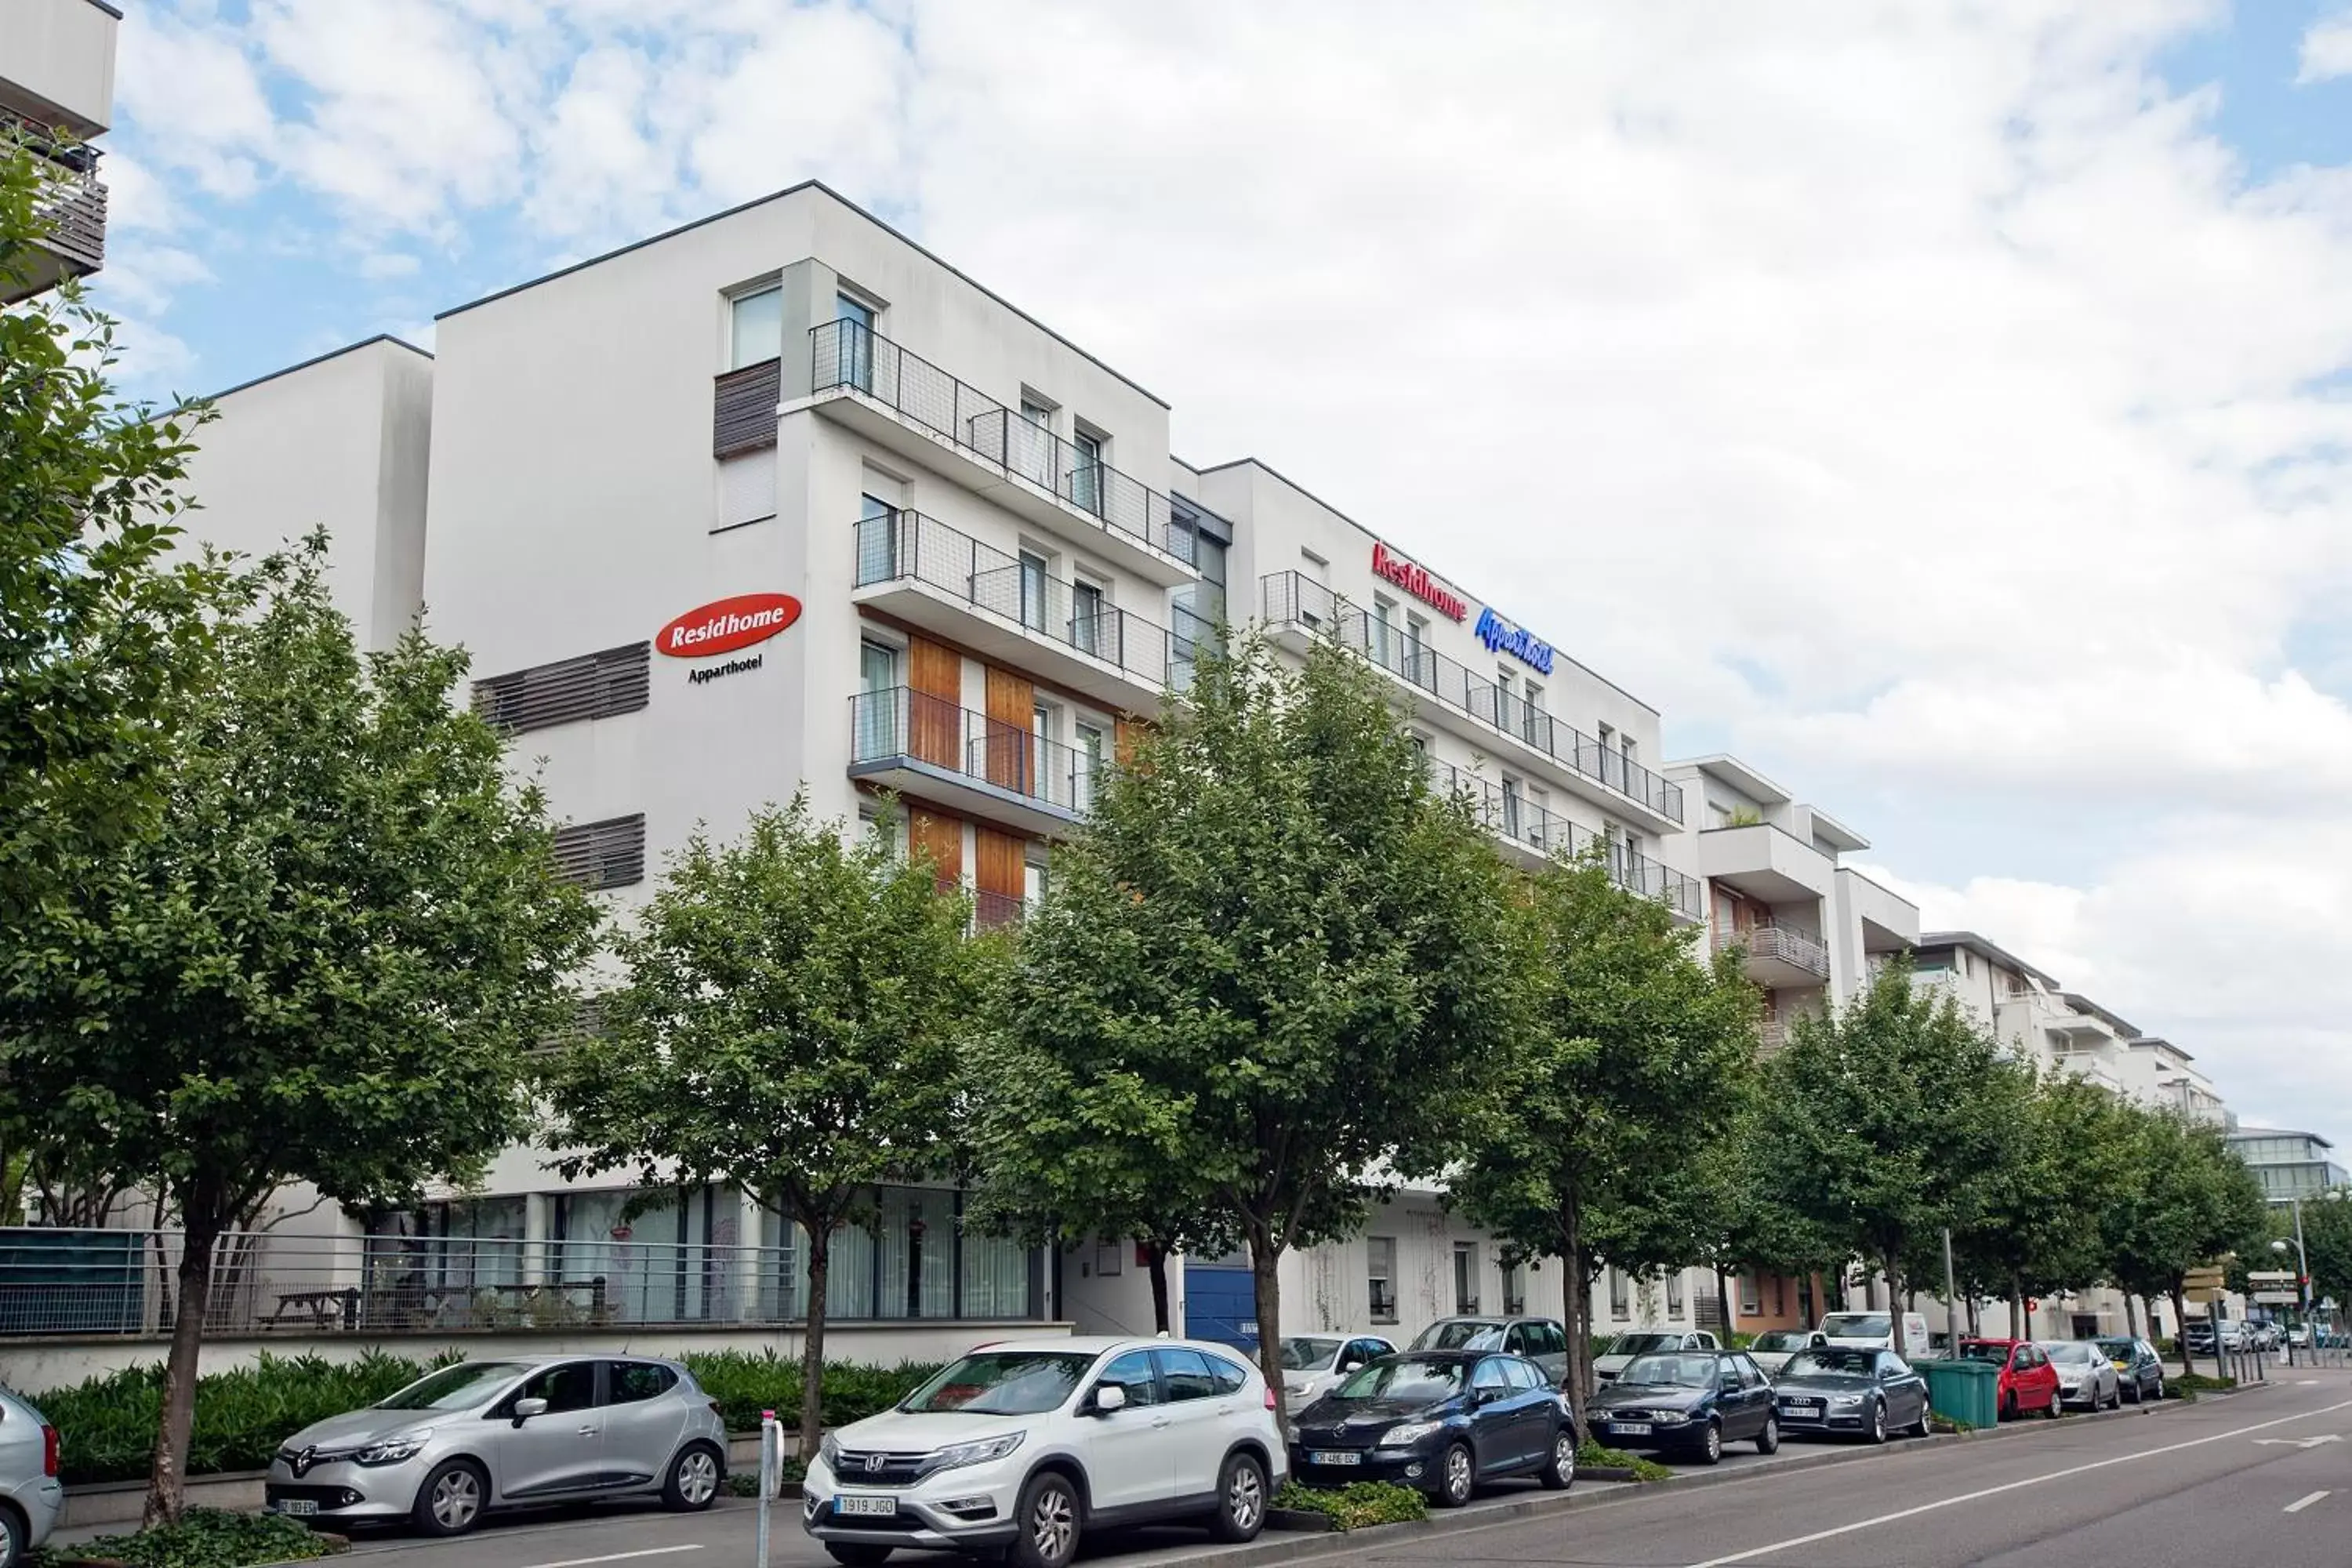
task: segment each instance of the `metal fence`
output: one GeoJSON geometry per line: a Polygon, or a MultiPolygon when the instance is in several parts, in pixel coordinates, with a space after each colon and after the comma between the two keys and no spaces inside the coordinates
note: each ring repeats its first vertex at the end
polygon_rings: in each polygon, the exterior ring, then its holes
{"type": "MultiPolygon", "coordinates": [[[[1467,795],[1475,817],[1490,832],[1542,855],[1583,853],[1602,838],[1513,787],[1485,779],[1448,763],[1435,763],[1431,766],[1432,785],[1443,791],[1467,795]]],[[[1696,921],[1701,910],[1699,881],[1613,841],[1604,851],[1604,862],[1616,884],[1639,896],[1664,900],[1679,914],[1696,921]]]]}
{"type": "Polygon", "coordinates": [[[1718,952],[1736,947],[1744,949],[1752,958],[1775,960],[1826,980],[1831,967],[1829,950],[1811,934],[1773,922],[1759,921],[1750,927],[1717,930],[1712,945],[1718,952]]]}
{"type": "Polygon", "coordinates": [[[1038,737],[1032,730],[964,709],[950,700],[905,687],[855,693],[851,699],[852,768],[861,771],[909,764],[959,776],[969,783],[1021,797],[1025,802],[1074,818],[1089,808],[1111,760],[1038,737]]]}

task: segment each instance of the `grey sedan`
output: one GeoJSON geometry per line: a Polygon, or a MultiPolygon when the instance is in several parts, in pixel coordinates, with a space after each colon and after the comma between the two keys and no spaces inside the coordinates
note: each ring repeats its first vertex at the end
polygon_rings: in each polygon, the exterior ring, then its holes
{"type": "Polygon", "coordinates": [[[266,1507],[276,1513],[341,1523],[407,1521],[427,1534],[454,1535],[471,1530],[489,1510],[588,1500],[656,1497],[675,1510],[709,1508],[724,1479],[728,1438],[716,1407],[680,1363],[646,1358],[540,1356],[461,1363],[436,1371],[375,1405],[331,1418],[295,1434],[273,1458],[266,1483],[266,1507]]]}
{"type": "Polygon", "coordinates": [[[1923,1376],[1892,1351],[1853,1348],[1822,1348],[1799,1352],[1789,1359],[1772,1388],[1780,1427],[1790,1436],[1808,1434],[1853,1436],[1881,1444],[1893,1430],[1925,1436],[1929,1427],[1929,1401],[1923,1376]]]}
{"type": "Polygon", "coordinates": [[[2120,1406],[2122,1401],[2117,1371],[2105,1350],[2095,1341],[2042,1341],[2042,1347],[2059,1375],[2061,1405],[2081,1405],[2094,1412],[2120,1406]]]}
{"type": "Polygon", "coordinates": [[[62,1508],[63,1494],[58,1477],[58,1434],[35,1407],[7,1389],[0,1387],[0,1568],[15,1568],[47,1539],[62,1508]]]}

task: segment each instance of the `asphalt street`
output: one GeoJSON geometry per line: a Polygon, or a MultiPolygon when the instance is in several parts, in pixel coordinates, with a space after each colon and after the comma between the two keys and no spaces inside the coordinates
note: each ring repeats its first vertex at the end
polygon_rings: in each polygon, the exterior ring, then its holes
{"type": "MultiPolygon", "coordinates": [[[[1509,1483],[1429,1532],[1336,1538],[1307,1560],[1392,1565],[1559,1564],[1568,1568],[2141,1568],[2247,1563],[2268,1568],[2344,1568],[2352,1563],[2352,1373],[2294,1371],[2265,1391],[2116,1417],[2028,1423],[1987,1438],[1896,1443],[1847,1463],[1818,1464],[1828,1445],[1787,1444],[1775,1460],[1737,1454],[1702,1483],[1636,1488],[1580,1480],[1563,1509],[1554,1498],[1526,1517],[1504,1517],[1538,1496],[1531,1487],[1509,1483]]],[[[458,1542],[435,1543],[396,1534],[362,1538],[354,1554],[385,1559],[380,1568],[572,1568],[643,1563],[652,1568],[740,1568],[753,1563],[754,1507],[731,1500],[702,1517],[615,1510],[502,1521],[458,1542]]],[[[1085,1558],[1118,1568],[1247,1560],[1257,1553],[1213,1548],[1194,1531],[1127,1531],[1092,1542],[1085,1558]]],[[[831,1562],[799,1529],[796,1503],[773,1511],[773,1568],[802,1568],[831,1562]]],[[[1290,1555],[1319,1541],[1269,1533],[1290,1555]]],[[[910,1563],[954,1561],[908,1553],[910,1563]]]]}

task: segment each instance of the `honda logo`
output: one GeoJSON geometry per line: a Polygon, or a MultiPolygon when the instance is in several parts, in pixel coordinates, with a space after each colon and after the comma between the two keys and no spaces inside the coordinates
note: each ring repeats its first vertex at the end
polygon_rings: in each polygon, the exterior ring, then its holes
{"type": "Polygon", "coordinates": [[[887,1455],[879,1452],[866,1455],[864,1460],[865,1470],[869,1473],[876,1473],[885,1469],[887,1462],[887,1455]]]}

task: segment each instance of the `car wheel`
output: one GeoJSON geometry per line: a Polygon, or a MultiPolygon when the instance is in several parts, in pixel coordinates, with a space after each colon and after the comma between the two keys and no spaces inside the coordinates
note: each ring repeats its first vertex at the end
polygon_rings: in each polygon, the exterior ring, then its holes
{"type": "Polygon", "coordinates": [[[2062,1401],[2057,1393],[2053,1391],[2042,1413],[2045,1418],[2053,1421],[2059,1419],[2063,1413],[2062,1401]]]}
{"type": "Polygon", "coordinates": [[[1265,1471],[1254,1456],[1238,1452],[1226,1459],[1218,1485],[1219,1502],[1211,1525],[1213,1537],[1223,1543],[1241,1543],[1254,1540],[1263,1529],[1266,1513],[1267,1491],[1265,1471]]]}
{"type": "Polygon", "coordinates": [[[1768,1456],[1775,1453],[1780,1446],[1780,1435],[1776,1415],[1768,1415],[1755,1440],[1755,1446],[1759,1454],[1768,1456]]]}
{"type": "Polygon", "coordinates": [[[1045,1471],[1034,1476],[1022,1490],[1015,1515],[1017,1533],[1005,1560],[1017,1568],[1063,1568],[1075,1555],[1081,1531],[1081,1510],[1076,1489],[1068,1479],[1057,1472],[1045,1471]]]}
{"type": "Polygon", "coordinates": [[[1916,1421],[1906,1430],[1909,1436],[1925,1438],[1932,1434],[1931,1419],[1932,1409],[1929,1403],[1923,1397],[1916,1421]]]}
{"type": "Polygon", "coordinates": [[[1564,1489],[1571,1485],[1575,1477],[1578,1444],[1574,1430],[1564,1427],[1556,1434],[1549,1460],[1538,1475],[1540,1485],[1548,1489],[1564,1489]]]}
{"type": "Polygon", "coordinates": [[[26,1524],[8,1507],[0,1506],[0,1568],[17,1568],[26,1555],[26,1524]]]}
{"type": "Polygon", "coordinates": [[[1997,1412],[1997,1420],[2013,1420],[2018,1418],[2020,1413],[2016,1394],[2012,1391],[2004,1400],[1997,1412]]]}
{"type": "Polygon", "coordinates": [[[1723,1455],[1724,1447],[1721,1426],[1718,1421],[1710,1419],[1702,1436],[1702,1445],[1699,1456],[1703,1463],[1712,1466],[1719,1464],[1723,1455]]]}
{"type": "Polygon", "coordinates": [[[486,1475],[473,1460],[451,1459],[435,1468],[422,1483],[411,1512],[415,1529],[428,1535],[453,1536],[467,1532],[478,1523],[487,1500],[488,1487],[486,1475]]]}
{"type": "Polygon", "coordinates": [[[683,1450],[673,1462],[663,1486],[662,1500],[665,1507],[673,1511],[700,1511],[710,1507],[718,1493],[721,1474],[721,1464],[719,1454],[708,1445],[696,1444],[683,1450]]]}
{"type": "Polygon", "coordinates": [[[1475,1460],[1471,1450],[1465,1444],[1456,1443],[1447,1448],[1440,1460],[1438,1485],[1431,1499],[1439,1507],[1456,1508],[1464,1506],[1470,1500],[1475,1488],[1475,1460]]]}
{"type": "Polygon", "coordinates": [[[892,1556],[892,1547],[867,1543],[833,1542],[825,1543],[828,1553],[838,1563],[856,1568],[877,1568],[892,1556]]]}

